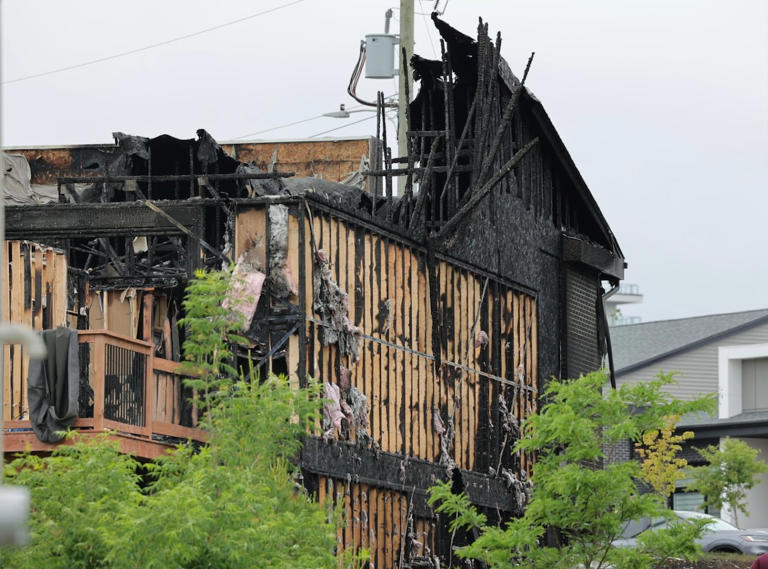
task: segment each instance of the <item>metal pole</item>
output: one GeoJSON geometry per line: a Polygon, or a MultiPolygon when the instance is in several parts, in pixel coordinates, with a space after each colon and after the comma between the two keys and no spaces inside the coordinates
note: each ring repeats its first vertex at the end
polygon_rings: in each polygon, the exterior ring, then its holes
{"type": "MultiPolygon", "coordinates": [[[[2,128],[4,125],[2,122],[2,91],[0,88],[0,294],[6,294],[5,276],[7,269],[5,255],[7,248],[5,241],[5,183],[4,179],[5,171],[5,155],[2,143],[2,128]]],[[[4,357],[5,349],[4,343],[0,343],[0,486],[3,482],[4,460],[4,443],[3,438],[5,425],[4,424],[4,401],[5,379],[4,357]]],[[[2,310],[2,303],[0,300],[0,326],[3,323],[6,317],[2,310]]],[[[0,62],[2,59],[2,48],[0,43],[0,62]]],[[[0,85],[2,76],[2,69],[0,66],[0,85]]],[[[2,13],[2,6],[0,1],[0,13],[2,13]]]]}
{"type": "MultiPolygon", "coordinates": [[[[409,102],[406,93],[413,93],[412,77],[408,67],[404,67],[401,58],[402,49],[406,49],[406,59],[408,63],[413,54],[414,38],[414,0],[400,0],[400,41],[397,60],[400,61],[398,109],[398,156],[403,157],[407,156],[408,149],[406,133],[408,126],[406,120],[406,109],[409,102]]],[[[405,178],[400,176],[397,193],[401,196],[404,191],[405,178]]]]}

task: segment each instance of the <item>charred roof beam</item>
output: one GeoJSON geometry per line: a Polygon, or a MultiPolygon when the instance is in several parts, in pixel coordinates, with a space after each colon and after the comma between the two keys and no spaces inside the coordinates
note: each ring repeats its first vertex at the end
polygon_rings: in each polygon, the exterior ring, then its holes
{"type": "MultiPolygon", "coordinates": [[[[72,204],[10,206],[6,208],[6,239],[57,239],[117,236],[156,235],[175,235],[184,233],[178,226],[163,216],[147,208],[142,201],[135,202],[79,204],[72,204]]],[[[163,210],[179,224],[193,231],[197,230],[201,222],[203,213],[199,203],[179,202],[163,203],[163,210]]]]}

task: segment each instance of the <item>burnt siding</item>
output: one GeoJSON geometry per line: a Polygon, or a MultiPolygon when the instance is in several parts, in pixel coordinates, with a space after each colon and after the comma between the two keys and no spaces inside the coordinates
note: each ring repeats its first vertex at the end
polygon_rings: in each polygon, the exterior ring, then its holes
{"type": "MultiPolygon", "coordinates": [[[[562,303],[560,238],[563,229],[578,233],[583,215],[574,205],[575,201],[568,180],[545,142],[541,138],[539,142],[489,196],[471,212],[454,239],[447,242],[446,251],[452,255],[535,290],[538,298],[540,340],[539,351],[540,378],[544,380],[561,374],[562,303]]],[[[515,145],[502,148],[505,161],[517,150],[539,135],[535,126],[520,113],[513,123],[515,145]]]]}
{"type": "Polygon", "coordinates": [[[566,370],[568,378],[576,378],[583,374],[596,370],[600,364],[600,354],[598,342],[597,329],[598,276],[595,271],[577,265],[568,265],[565,270],[566,328],[566,370]]]}
{"type": "Polygon", "coordinates": [[[537,298],[539,341],[538,354],[540,378],[545,380],[553,376],[559,376],[560,342],[560,232],[547,220],[538,219],[533,210],[526,207],[515,195],[516,181],[511,177],[513,191],[508,194],[497,190],[475,209],[445,248],[447,254],[465,261],[536,291],[537,298]]]}

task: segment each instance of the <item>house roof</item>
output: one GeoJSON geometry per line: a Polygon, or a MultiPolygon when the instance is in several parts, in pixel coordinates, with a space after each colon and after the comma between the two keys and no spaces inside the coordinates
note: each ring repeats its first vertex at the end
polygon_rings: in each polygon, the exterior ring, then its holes
{"type": "Polygon", "coordinates": [[[768,309],[719,314],[618,326],[611,328],[611,338],[614,363],[617,375],[638,369],[661,359],[756,325],[768,321],[768,309]]]}
{"type": "Polygon", "coordinates": [[[706,413],[692,413],[683,417],[677,427],[678,431],[693,430],[697,439],[718,438],[728,436],[749,437],[768,438],[768,410],[758,410],[745,412],[726,418],[717,418],[706,413]]]}

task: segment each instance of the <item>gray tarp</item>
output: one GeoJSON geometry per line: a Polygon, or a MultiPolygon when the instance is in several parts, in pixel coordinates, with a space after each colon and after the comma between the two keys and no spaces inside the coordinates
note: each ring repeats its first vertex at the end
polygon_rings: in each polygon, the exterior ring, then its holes
{"type": "Polygon", "coordinates": [[[26,158],[22,155],[2,153],[2,165],[5,171],[4,184],[2,197],[6,205],[44,204],[58,202],[58,187],[54,186],[31,184],[31,170],[26,158]]]}
{"type": "Polygon", "coordinates": [[[77,416],[79,389],[79,369],[77,331],[61,326],[53,330],[44,330],[41,335],[48,351],[47,358],[40,360],[29,360],[28,397],[30,413],[30,423],[39,440],[46,442],[57,442],[63,438],[64,433],[74,422],[77,416]]]}

